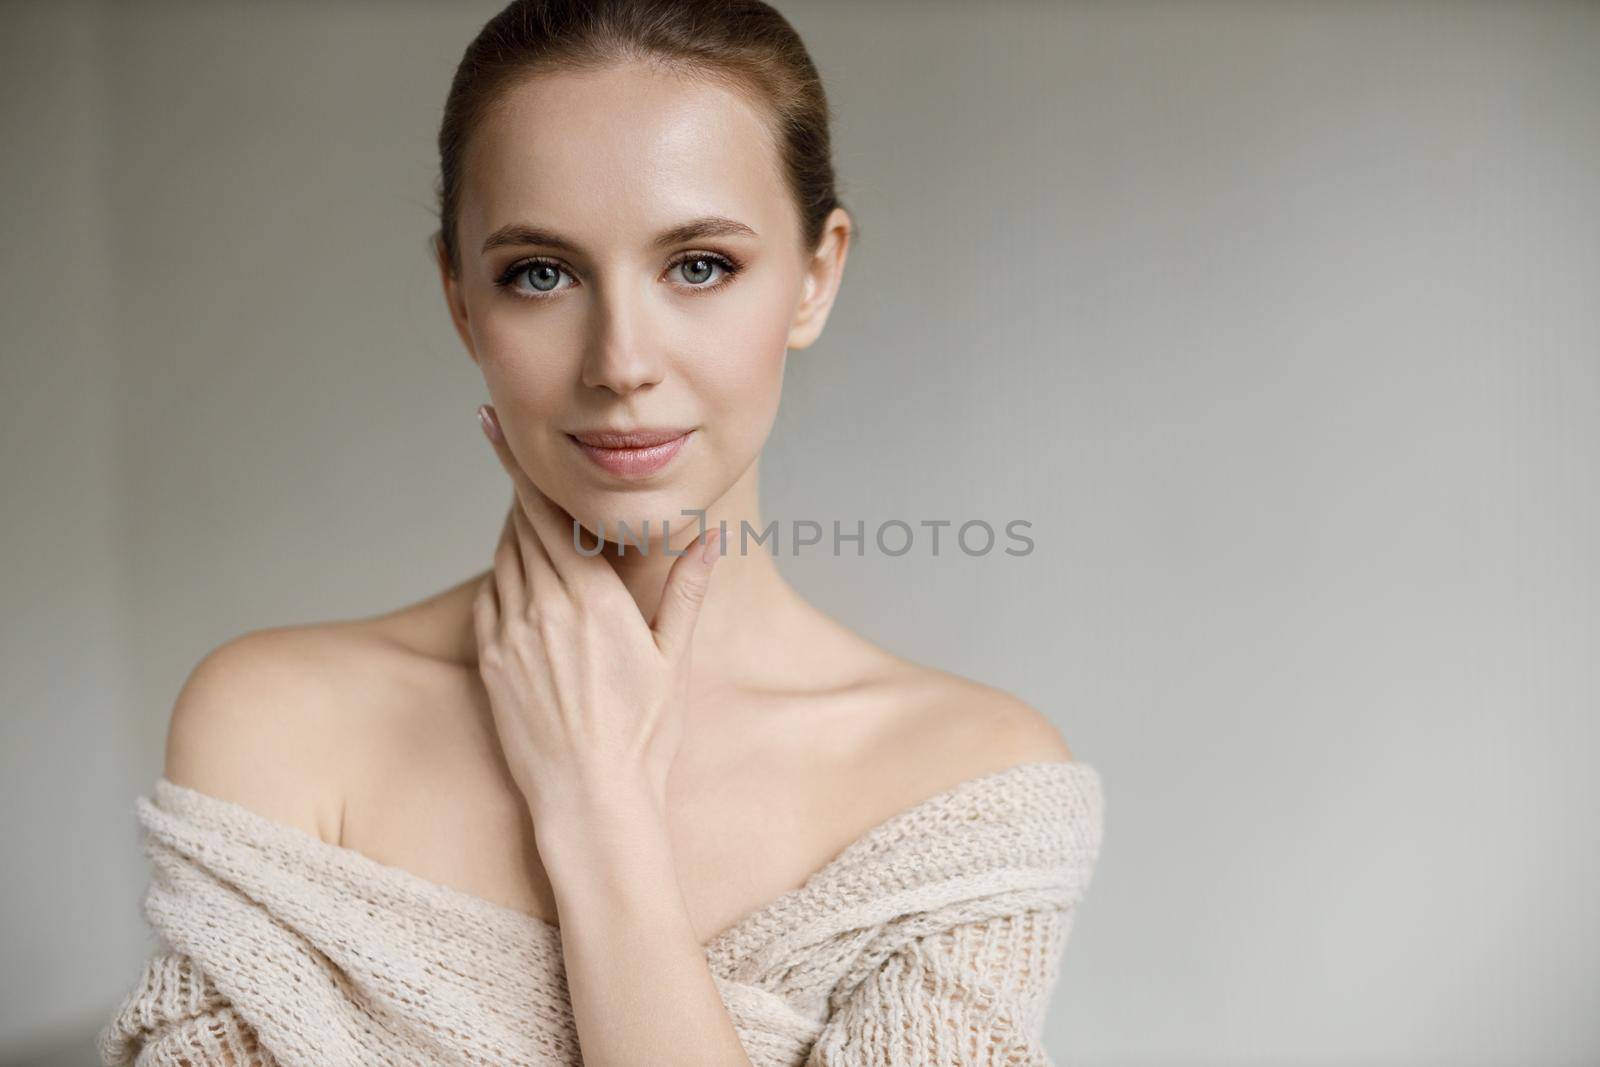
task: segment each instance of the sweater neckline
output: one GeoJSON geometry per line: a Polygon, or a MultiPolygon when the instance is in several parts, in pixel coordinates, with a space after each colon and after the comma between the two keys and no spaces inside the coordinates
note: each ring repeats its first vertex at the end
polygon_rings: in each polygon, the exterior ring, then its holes
{"type": "MultiPolygon", "coordinates": [[[[406,868],[380,861],[352,847],[333,844],[299,827],[272,819],[250,808],[174,782],[162,775],[154,782],[154,806],[168,810],[208,812],[251,831],[254,836],[289,852],[310,853],[320,862],[360,879],[379,882],[398,896],[418,900],[430,908],[461,913],[505,936],[533,937],[560,952],[560,926],[542,917],[422,876],[406,868]]],[[[739,918],[700,945],[709,958],[725,954],[737,939],[800,899],[819,890],[831,876],[935,808],[1030,775],[1059,776],[1064,781],[1079,775],[1096,776],[1094,766],[1078,760],[1031,760],[966,778],[894,813],[863,832],[805,878],[799,886],[783,892],[739,918]]]]}

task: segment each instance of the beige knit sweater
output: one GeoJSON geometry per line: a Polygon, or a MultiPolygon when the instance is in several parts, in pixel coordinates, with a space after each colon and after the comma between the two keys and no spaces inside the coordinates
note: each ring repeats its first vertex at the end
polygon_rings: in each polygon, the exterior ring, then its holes
{"type": "MultiPolygon", "coordinates": [[[[135,805],[153,875],[142,906],[160,944],[100,1039],[102,1064],[148,1067],[361,1067],[365,1065],[578,1065],[582,1062],[565,986],[558,926],[437,883],[161,777],[135,805]]],[[[756,1067],[1055,1067],[1040,1037],[1068,934],[1098,857],[1103,821],[1099,775],[1089,764],[1074,762],[1028,762],[964,781],[896,814],[865,833],[805,881],[718,934],[704,946],[707,961],[750,1059],[756,1067]]]]}

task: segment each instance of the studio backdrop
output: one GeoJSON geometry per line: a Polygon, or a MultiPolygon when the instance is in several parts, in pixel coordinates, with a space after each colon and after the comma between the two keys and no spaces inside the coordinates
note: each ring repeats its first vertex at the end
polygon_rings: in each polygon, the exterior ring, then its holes
{"type": "MultiPolygon", "coordinates": [[[[828,84],[839,186],[859,229],[826,333],[789,359],[760,483],[767,517],[820,524],[818,548],[778,553],[781,572],[813,603],[889,650],[1008,691],[1043,712],[1106,783],[1104,851],[1068,942],[1044,1037],[1054,1057],[1073,1065],[1600,1063],[1600,799],[1594,756],[1600,749],[1600,8],[1591,3],[994,3],[781,1],[828,84]],[[829,551],[833,521],[865,524],[866,551],[829,551]],[[884,551],[875,535],[898,520],[915,536],[911,552],[884,551]]],[[[152,946],[138,906],[147,878],[131,804],[155,780],[178,687],[207,652],[246,632],[386,612],[486,566],[507,496],[474,414],[484,383],[453,329],[430,252],[439,111],[463,45],[501,3],[12,2],[0,7],[4,311],[0,324],[0,685],[0,1064],[79,1064],[152,946]]]]}

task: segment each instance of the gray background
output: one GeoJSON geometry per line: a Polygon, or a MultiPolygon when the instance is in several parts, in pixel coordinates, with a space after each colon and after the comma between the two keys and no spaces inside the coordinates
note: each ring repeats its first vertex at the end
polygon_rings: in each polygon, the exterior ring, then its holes
{"type": "MultiPolygon", "coordinates": [[[[763,461],[768,517],[1031,520],[1033,555],[785,558],[784,569],[811,600],[892,650],[1004,687],[1048,712],[1107,785],[1107,845],[1067,953],[1047,1032],[1052,1053],[1071,1064],[1600,1062],[1597,529],[1600,358],[1600,6],[1570,3],[831,4],[780,2],[808,41],[834,101],[843,193],[863,229],[823,341],[790,359],[783,410],[763,461]]],[[[4,316],[0,336],[4,732],[0,734],[0,1062],[90,1064],[90,1043],[151,949],[137,905],[147,877],[130,803],[158,774],[171,700],[203,653],[248,629],[387,611],[486,566],[504,508],[503,481],[472,416],[483,386],[450,327],[426,251],[437,116],[459,52],[498,3],[10,3],[0,8],[4,316]]]]}

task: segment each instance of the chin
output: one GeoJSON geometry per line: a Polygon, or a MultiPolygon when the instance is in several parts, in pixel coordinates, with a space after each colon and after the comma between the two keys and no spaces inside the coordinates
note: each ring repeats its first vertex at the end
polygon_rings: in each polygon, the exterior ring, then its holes
{"type": "Polygon", "coordinates": [[[568,510],[588,533],[614,543],[622,541],[625,533],[628,548],[635,549],[647,535],[652,545],[658,545],[665,531],[664,524],[669,525],[672,543],[678,546],[686,544],[700,529],[700,516],[694,511],[708,511],[705,494],[686,492],[680,487],[662,486],[653,489],[641,488],[620,491],[588,489],[577,494],[568,510]]]}

